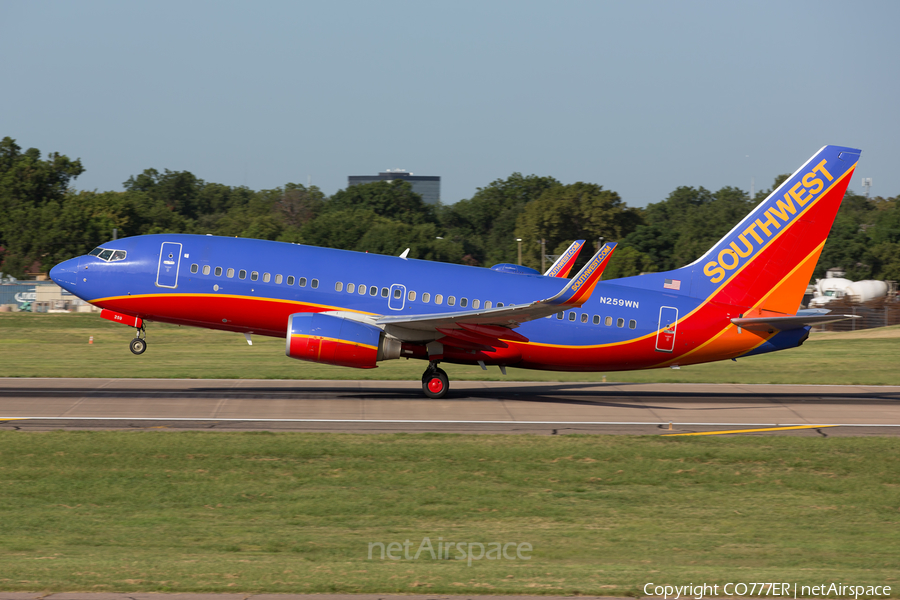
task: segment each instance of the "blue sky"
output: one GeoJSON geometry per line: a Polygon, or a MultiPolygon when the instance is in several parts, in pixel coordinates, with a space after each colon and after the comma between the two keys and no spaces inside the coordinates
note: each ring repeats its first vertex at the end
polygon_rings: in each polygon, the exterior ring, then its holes
{"type": "Polygon", "coordinates": [[[349,2],[98,1],[58,2],[0,0],[0,136],[14,137],[20,145],[81,158],[87,170],[76,182],[77,189],[120,190],[125,179],[148,168],[187,170],[208,181],[260,189],[310,181],[329,194],[346,187],[347,177],[401,167],[420,175],[441,175],[443,202],[452,203],[513,172],[554,176],[563,182],[591,181],[616,191],[632,207],[662,200],[679,185],[722,187],[768,188],[776,174],[793,171],[825,143],[853,146],[864,150],[850,189],[861,192],[860,178],[873,178],[872,195],[900,195],[900,35],[900,2],[535,2],[531,1],[429,2],[349,2]]]}

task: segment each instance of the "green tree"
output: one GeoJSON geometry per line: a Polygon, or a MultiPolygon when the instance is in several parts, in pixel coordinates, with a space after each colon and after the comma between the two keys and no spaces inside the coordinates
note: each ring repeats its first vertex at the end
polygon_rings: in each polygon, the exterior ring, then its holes
{"type": "MultiPolygon", "coordinates": [[[[547,190],[537,199],[527,205],[517,221],[516,236],[523,239],[523,261],[525,265],[535,268],[541,267],[541,239],[545,239],[547,249],[560,253],[575,239],[597,240],[601,236],[607,241],[618,240],[633,231],[641,221],[639,211],[627,207],[616,192],[605,190],[599,185],[579,182],[574,184],[555,186],[547,190]]],[[[581,259],[586,261],[593,252],[589,252],[581,259]]]]}
{"type": "Polygon", "coordinates": [[[359,251],[391,255],[398,255],[408,248],[410,249],[409,258],[456,263],[462,262],[464,254],[461,244],[442,238],[436,225],[430,223],[411,225],[394,221],[384,220],[375,224],[364,234],[355,247],[359,251]]]}
{"type": "Polygon", "coordinates": [[[377,224],[388,220],[367,209],[347,209],[343,210],[325,212],[317,218],[307,223],[301,230],[301,242],[316,246],[350,250],[356,249],[360,241],[370,228],[377,224]]]}
{"type": "Polygon", "coordinates": [[[62,206],[70,194],[69,189],[70,182],[84,172],[80,160],[72,160],[58,153],[51,153],[43,160],[39,150],[31,148],[23,152],[11,137],[4,137],[0,144],[0,270],[21,278],[28,271],[46,268],[52,256],[56,255],[59,241],[48,234],[48,225],[57,221],[62,206]]]}
{"type": "Polygon", "coordinates": [[[425,203],[419,195],[413,192],[411,183],[400,180],[382,181],[350,186],[346,189],[337,191],[323,206],[324,212],[334,212],[359,209],[370,211],[376,215],[409,224],[437,223],[435,207],[425,203]]]}
{"type": "Polygon", "coordinates": [[[127,191],[136,192],[145,192],[154,200],[161,200],[172,210],[190,219],[196,218],[199,213],[198,198],[205,183],[188,171],[177,172],[167,169],[161,174],[155,169],[146,169],[142,174],[130,177],[123,185],[127,191]]]}
{"type": "Polygon", "coordinates": [[[441,208],[440,219],[445,229],[445,237],[461,244],[468,258],[467,263],[489,265],[504,262],[515,262],[517,257],[516,222],[529,203],[535,200],[548,190],[562,184],[554,178],[534,175],[524,176],[516,171],[505,180],[497,179],[484,188],[479,188],[471,199],[462,200],[451,206],[441,208]]]}
{"type": "Polygon", "coordinates": [[[664,201],[648,205],[642,212],[644,223],[624,238],[610,262],[610,272],[623,276],[635,275],[642,271],[661,271],[675,269],[693,262],[711,247],[756,206],[741,189],[730,187],[725,187],[714,193],[702,187],[697,188],[682,186],[673,191],[664,201]],[[616,256],[627,249],[634,249],[643,258],[626,261],[616,256]]]}

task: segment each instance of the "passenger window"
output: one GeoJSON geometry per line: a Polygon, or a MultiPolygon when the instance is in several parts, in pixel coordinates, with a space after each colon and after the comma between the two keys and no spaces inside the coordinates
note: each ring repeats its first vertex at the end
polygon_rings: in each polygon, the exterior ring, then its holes
{"type": "Polygon", "coordinates": [[[635,329],[636,327],[636,320],[635,320],[631,319],[633,320],[629,320],[629,328],[631,329],[635,329]]]}
{"type": "Polygon", "coordinates": [[[238,275],[241,280],[245,279],[247,275],[247,274],[246,270],[242,270],[244,269],[240,270],[238,275]]]}
{"type": "Polygon", "coordinates": [[[587,323],[588,321],[588,314],[584,313],[582,313],[581,316],[581,322],[583,323],[587,323]]]}
{"type": "Polygon", "coordinates": [[[286,285],[291,286],[295,285],[294,284],[295,278],[294,276],[288,276],[287,278],[286,285]]]}
{"type": "Polygon", "coordinates": [[[474,309],[478,309],[480,306],[480,300],[476,299],[474,299],[472,303],[472,308],[474,309]]]}
{"type": "Polygon", "coordinates": [[[502,302],[498,302],[497,305],[498,309],[500,307],[502,307],[505,305],[502,302]]]}
{"type": "Polygon", "coordinates": [[[339,292],[342,291],[343,287],[343,283],[341,282],[336,282],[335,285],[335,291],[339,292]]]}
{"type": "Polygon", "coordinates": [[[312,279],[311,282],[311,288],[315,289],[318,288],[319,284],[319,280],[317,279],[312,279]]]}
{"type": "Polygon", "coordinates": [[[402,290],[399,288],[395,288],[393,294],[395,299],[397,299],[401,298],[402,294],[402,290]]]}
{"type": "Polygon", "coordinates": [[[378,292],[378,288],[375,286],[370,286],[369,291],[369,295],[372,296],[376,296],[378,292]]]}
{"type": "Polygon", "coordinates": [[[228,268],[226,272],[226,277],[231,278],[235,277],[234,276],[234,269],[232,268],[228,268]]]}
{"type": "Polygon", "coordinates": [[[606,326],[611,326],[612,324],[612,318],[611,316],[607,316],[604,322],[606,326]]]}
{"type": "Polygon", "coordinates": [[[190,272],[195,274],[198,272],[199,268],[198,263],[197,265],[196,263],[191,265],[190,272]]]}
{"type": "Polygon", "coordinates": [[[427,303],[430,302],[430,293],[425,292],[422,296],[422,301],[423,303],[427,303]]]}
{"type": "Polygon", "coordinates": [[[571,321],[575,321],[576,317],[576,315],[574,311],[570,311],[568,316],[568,320],[571,321]]]}
{"type": "Polygon", "coordinates": [[[454,306],[456,302],[456,298],[453,296],[449,296],[447,302],[449,306],[454,306]]]}
{"type": "Polygon", "coordinates": [[[441,305],[443,302],[443,296],[440,294],[436,294],[435,297],[435,304],[437,305],[441,305]]]}
{"type": "Polygon", "coordinates": [[[351,283],[348,283],[347,286],[347,292],[351,294],[354,293],[355,289],[355,284],[351,283]]]}
{"type": "Polygon", "coordinates": [[[210,266],[208,265],[204,265],[202,269],[202,274],[205,275],[209,275],[211,270],[210,266]]]}
{"type": "Polygon", "coordinates": [[[492,302],[490,301],[486,301],[485,304],[485,309],[490,309],[492,306],[492,302]]]}
{"type": "Polygon", "coordinates": [[[112,250],[102,250],[98,256],[98,258],[99,258],[105,261],[108,261],[113,252],[112,250]]]}
{"type": "Polygon", "coordinates": [[[599,315],[594,315],[592,321],[594,325],[599,325],[601,320],[599,315]]]}
{"type": "Polygon", "coordinates": [[[257,281],[259,276],[258,272],[254,271],[251,273],[250,279],[251,277],[251,281],[257,281]]]}
{"type": "Polygon", "coordinates": [[[557,318],[558,320],[562,320],[564,317],[564,313],[565,312],[561,311],[557,313],[557,318]]]}
{"type": "Polygon", "coordinates": [[[283,280],[283,278],[281,274],[277,274],[275,277],[275,283],[277,284],[281,284],[283,280]]]}
{"type": "Polygon", "coordinates": [[[124,260],[126,257],[126,252],[124,251],[118,250],[113,253],[113,254],[110,260],[113,261],[117,261],[124,260]]]}
{"type": "Polygon", "coordinates": [[[365,295],[366,291],[366,286],[363,284],[359,284],[358,289],[358,293],[361,295],[365,295]]]}
{"type": "Polygon", "coordinates": [[[411,301],[415,301],[416,297],[416,292],[414,291],[409,291],[408,294],[408,300],[411,301]]]}
{"type": "Polygon", "coordinates": [[[460,306],[462,307],[466,307],[468,304],[468,299],[463,297],[463,298],[460,299],[460,306]]]}
{"type": "Polygon", "coordinates": [[[271,277],[272,276],[268,273],[264,273],[263,276],[263,281],[264,283],[268,283],[270,281],[271,277]]]}
{"type": "Polygon", "coordinates": [[[616,326],[620,328],[624,327],[624,319],[622,318],[618,318],[616,324],[616,326]]]}
{"type": "Polygon", "coordinates": [[[307,284],[307,278],[303,277],[301,277],[298,283],[299,287],[305,287],[307,284]]]}
{"type": "Polygon", "coordinates": [[[215,276],[221,276],[223,271],[221,267],[217,266],[215,269],[215,276]]]}
{"type": "Polygon", "coordinates": [[[381,287],[381,296],[387,298],[389,295],[389,291],[387,287],[383,287],[382,289],[381,287]]]}

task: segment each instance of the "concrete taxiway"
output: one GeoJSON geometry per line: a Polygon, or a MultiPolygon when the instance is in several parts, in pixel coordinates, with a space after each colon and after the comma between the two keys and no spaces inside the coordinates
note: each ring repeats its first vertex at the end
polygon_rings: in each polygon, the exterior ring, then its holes
{"type": "Polygon", "coordinates": [[[439,401],[424,399],[418,382],[390,381],[205,380],[0,378],[0,428],[38,430],[67,428],[88,429],[209,429],[234,430],[327,431],[370,433],[400,432],[515,433],[553,434],[582,433],[661,434],[756,430],[749,434],[816,435],[900,435],[900,386],[848,386],[681,384],[473,382],[455,381],[448,397],[439,401]]]}

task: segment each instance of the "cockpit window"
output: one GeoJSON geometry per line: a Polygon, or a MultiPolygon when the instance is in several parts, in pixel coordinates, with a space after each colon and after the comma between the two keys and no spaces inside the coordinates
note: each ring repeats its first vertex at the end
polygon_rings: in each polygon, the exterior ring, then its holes
{"type": "Polygon", "coordinates": [[[109,262],[125,260],[127,252],[122,250],[105,249],[101,247],[97,247],[88,254],[91,256],[96,256],[100,259],[109,262]]]}

